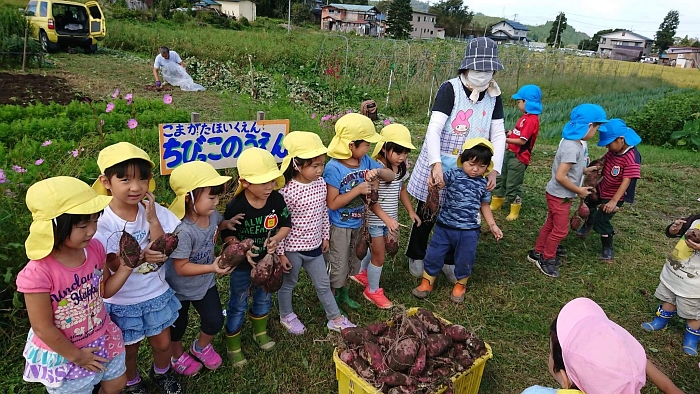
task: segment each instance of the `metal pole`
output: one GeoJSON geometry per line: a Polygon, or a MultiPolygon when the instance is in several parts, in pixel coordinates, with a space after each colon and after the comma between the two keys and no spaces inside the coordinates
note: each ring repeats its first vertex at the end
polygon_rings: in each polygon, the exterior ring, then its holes
{"type": "Polygon", "coordinates": [[[288,13],[288,34],[290,34],[291,28],[291,0],[289,0],[288,13]]]}

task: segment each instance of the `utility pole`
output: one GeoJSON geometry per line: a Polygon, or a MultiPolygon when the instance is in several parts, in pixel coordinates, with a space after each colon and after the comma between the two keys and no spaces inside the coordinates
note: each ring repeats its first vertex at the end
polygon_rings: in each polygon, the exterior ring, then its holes
{"type": "Polygon", "coordinates": [[[289,0],[288,17],[288,34],[290,34],[291,28],[291,0],[289,0]]]}
{"type": "MultiPolygon", "coordinates": [[[[558,16],[558,21],[557,30],[556,30],[554,46],[556,47],[558,39],[558,36],[559,34],[562,16],[562,12],[560,12],[558,16]]],[[[559,46],[560,48],[560,45],[559,46]]]]}

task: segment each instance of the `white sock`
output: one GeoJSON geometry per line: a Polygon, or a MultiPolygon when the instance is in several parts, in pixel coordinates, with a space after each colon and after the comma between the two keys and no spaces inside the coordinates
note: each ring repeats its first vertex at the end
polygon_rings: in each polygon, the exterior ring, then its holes
{"type": "Polygon", "coordinates": [[[382,266],[378,267],[373,264],[369,264],[367,268],[368,279],[369,287],[369,291],[372,293],[376,292],[379,288],[379,284],[382,270],[382,266]]]}
{"type": "Polygon", "coordinates": [[[361,262],[361,266],[360,271],[361,272],[368,269],[368,265],[370,265],[371,259],[371,254],[369,250],[369,248],[367,254],[365,257],[361,262]]]}

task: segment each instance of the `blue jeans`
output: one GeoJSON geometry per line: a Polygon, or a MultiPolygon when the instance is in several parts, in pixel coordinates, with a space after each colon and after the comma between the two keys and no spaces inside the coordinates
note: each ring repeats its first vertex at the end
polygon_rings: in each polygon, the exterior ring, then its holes
{"type": "MultiPolygon", "coordinates": [[[[251,287],[250,274],[251,270],[237,269],[230,274],[230,297],[227,305],[226,330],[226,334],[231,335],[239,331],[243,324],[246,313],[248,309],[248,301],[249,291],[251,287]]],[[[257,317],[261,317],[267,315],[271,308],[271,294],[266,292],[260,286],[253,286],[253,301],[251,309],[251,314],[257,317]]]]}
{"type": "Polygon", "coordinates": [[[434,232],[427,250],[424,260],[424,269],[427,274],[431,276],[437,276],[444,264],[444,259],[451,250],[454,250],[455,275],[458,280],[470,276],[475,259],[480,232],[480,228],[465,230],[447,227],[439,223],[435,225],[434,232]]]}

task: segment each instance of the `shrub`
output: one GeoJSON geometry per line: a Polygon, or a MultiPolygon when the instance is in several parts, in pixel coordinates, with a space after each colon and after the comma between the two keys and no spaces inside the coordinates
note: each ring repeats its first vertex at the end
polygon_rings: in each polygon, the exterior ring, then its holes
{"type": "Polygon", "coordinates": [[[23,14],[16,7],[8,6],[0,6],[0,43],[13,36],[24,37],[25,29],[28,25],[27,21],[23,14]]]}
{"type": "Polygon", "coordinates": [[[244,16],[240,16],[239,21],[243,26],[248,27],[250,26],[250,23],[248,19],[244,16]]]}
{"type": "Polygon", "coordinates": [[[682,130],[686,120],[690,119],[692,114],[700,112],[700,91],[690,90],[685,90],[679,92],[668,94],[661,98],[651,101],[642,108],[626,118],[626,123],[638,133],[646,144],[657,145],[666,145],[671,139],[671,134],[675,131],[682,130]]]}

